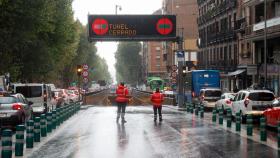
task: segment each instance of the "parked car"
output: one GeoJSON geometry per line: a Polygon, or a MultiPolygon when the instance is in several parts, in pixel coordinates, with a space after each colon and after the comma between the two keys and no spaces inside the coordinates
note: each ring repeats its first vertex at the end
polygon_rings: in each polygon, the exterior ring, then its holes
{"type": "Polygon", "coordinates": [[[3,94],[0,94],[0,116],[1,124],[2,128],[15,128],[15,126],[19,124],[23,124],[27,121],[32,118],[32,106],[33,102],[28,101],[22,94],[12,94],[14,95],[5,94],[1,93],[3,94]]]}
{"type": "Polygon", "coordinates": [[[66,104],[70,104],[70,99],[68,94],[68,90],[66,89],[58,89],[61,91],[63,99],[64,99],[64,103],[66,104]]]}
{"type": "Polygon", "coordinates": [[[65,100],[64,100],[62,91],[60,90],[55,89],[53,92],[54,97],[56,105],[55,104],[56,108],[58,108],[65,105],[65,100]]]}
{"type": "Polygon", "coordinates": [[[273,127],[277,127],[278,123],[280,120],[280,107],[272,107],[274,108],[270,108],[264,111],[263,114],[266,119],[267,123],[267,125],[273,127]]]}
{"type": "Polygon", "coordinates": [[[217,88],[204,88],[206,89],[202,89],[200,90],[199,99],[200,103],[206,108],[214,108],[216,103],[216,101],[220,99],[221,95],[222,94],[221,89],[217,88]]]}
{"type": "Polygon", "coordinates": [[[268,109],[275,99],[273,92],[266,90],[242,90],[238,92],[235,97],[232,104],[232,114],[234,117],[236,113],[239,112],[241,113],[242,118],[242,122],[246,122],[246,117],[248,114],[252,114],[255,117],[261,116],[266,109],[268,109]]]}
{"type": "Polygon", "coordinates": [[[220,101],[219,99],[216,103],[216,107],[218,108],[222,108],[225,112],[225,110],[233,108],[232,107],[232,101],[234,98],[236,94],[237,93],[223,93],[221,96],[220,101]]]}
{"type": "Polygon", "coordinates": [[[20,93],[24,95],[28,100],[33,102],[32,108],[33,112],[37,115],[48,112],[48,111],[52,110],[51,99],[51,89],[48,85],[40,83],[29,83],[21,84],[23,83],[19,83],[17,84],[13,84],[13,92],[16,93],[20,93]]]}
{"type": "Polygon", "coordinates": [[[79,97],[79,95],[77,95],[77,93],[73,90],[68,90],[68,95],[70,103],[73,103],[78,101],[79,97]]]}

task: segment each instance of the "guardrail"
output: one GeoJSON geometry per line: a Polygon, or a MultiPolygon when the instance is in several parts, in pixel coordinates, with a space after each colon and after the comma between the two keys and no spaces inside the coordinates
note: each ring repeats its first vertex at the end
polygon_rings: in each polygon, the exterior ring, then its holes
{"type": "Polygon", "coordinates": [[[77,113],[80,109],[80,105],[78,102],[69,105],[58,108],[40,116],[41,117],[35,117],[34,120],[29,120],[26,125],[28,126],[22,125],[17,125],[16,128],[16,143],[12,142],[12,134],[13,134],[12,130],[8,129],[3,130],[2,133],[2,137],[1,141],[2,145],[1,152],[1,157],[4,158],[11,158],[13,157],[13,153],[12,149],[15,149],[15,153],[14,151],[15,156],[23,156],[24,154],[24,147],[29,149],[34,147],[35,145],[41,141],[41,137],[46,137],[52,133],[55,129],[72,116],[77,113]],[[26,135],[26,139],[24,141],[24,139],[26,135]]]}

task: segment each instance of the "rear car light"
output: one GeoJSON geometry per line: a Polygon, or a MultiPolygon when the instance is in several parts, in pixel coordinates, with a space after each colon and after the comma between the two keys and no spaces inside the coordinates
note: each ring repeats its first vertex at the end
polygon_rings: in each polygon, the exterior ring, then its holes
{"type": "Polygon", "coordinates": [[[13,110],[21,110],[22,109],[22,105],[17,103],[15,104],[13,104],[12,107],[13,110]]]}
{"type": "Polygon", "coordinates": [[[192,91],[192,97],[196,96],[195,95],[194,91],[193,93],[192,91]]]}
{"type": "Polygon", "coordinates": [[[244,102],[245,107],[247,108],[248,105],[250,100],[247,98],[246,98],[244,102]]]}
{"type": "Polygon", "coordinates": [[[226,100],[226,104],[231,104],[231,101],[230,100],[226,100]]]}
{"type": "Polygon", "coordinates": [[[205,98],[205,96],[202,96],[201,98],[202,102],[205,98]]]}

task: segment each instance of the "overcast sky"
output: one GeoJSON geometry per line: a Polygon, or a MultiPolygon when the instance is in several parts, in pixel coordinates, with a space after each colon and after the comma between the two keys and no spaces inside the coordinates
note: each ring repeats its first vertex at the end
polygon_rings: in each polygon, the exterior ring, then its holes
{"type": "MultiPolygon", "coordinates": [[[[162,4],[162,0],[74,0],[73,4],[74,14],[75,18],[78,18],[84,25],[87,24],[87,15],[90,14],[115,14],[115,7],[116,5],[120,5],[122,9],[118,10],[118,14],[151,14],[155,11],[161,8],[162,4]]],[[[117,47],[117,43],[115,42],[98,42],[97,44],[98,52],[97,52],[100,56],[105,58],[109,67],[109,70],[114,80],[115,81],[116,81],[115,76],[115,66],[114,68],[115,61],[114,54],[116,51],[117,47]]]]}

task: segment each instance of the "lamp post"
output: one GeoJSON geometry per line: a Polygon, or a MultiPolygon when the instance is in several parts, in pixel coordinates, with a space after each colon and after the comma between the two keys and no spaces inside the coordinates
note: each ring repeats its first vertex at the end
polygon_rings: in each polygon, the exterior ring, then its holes
{"type": "Polygon", "coordinates": [[[267,0],[264,0],[264,67],[265,73],[264,86],[267,87],[267,0]]]}
{"type": "Polygon", "coordinates": [[[115,5],[115,12],[116,16],[117,14],[118,9],[120,12],[122,9],[123,8],[119,5],[115,5]]]}
{"type": "Polygon", "coordinates": [[[83,68],[82,70],[82,65],[77,65],[77,70],[76,68],[78,78],[78,82],[79,94],[79,102],[81,99],[80,95],[81,97],[81,91],[80,82],[80,78],[83,68]]]}

